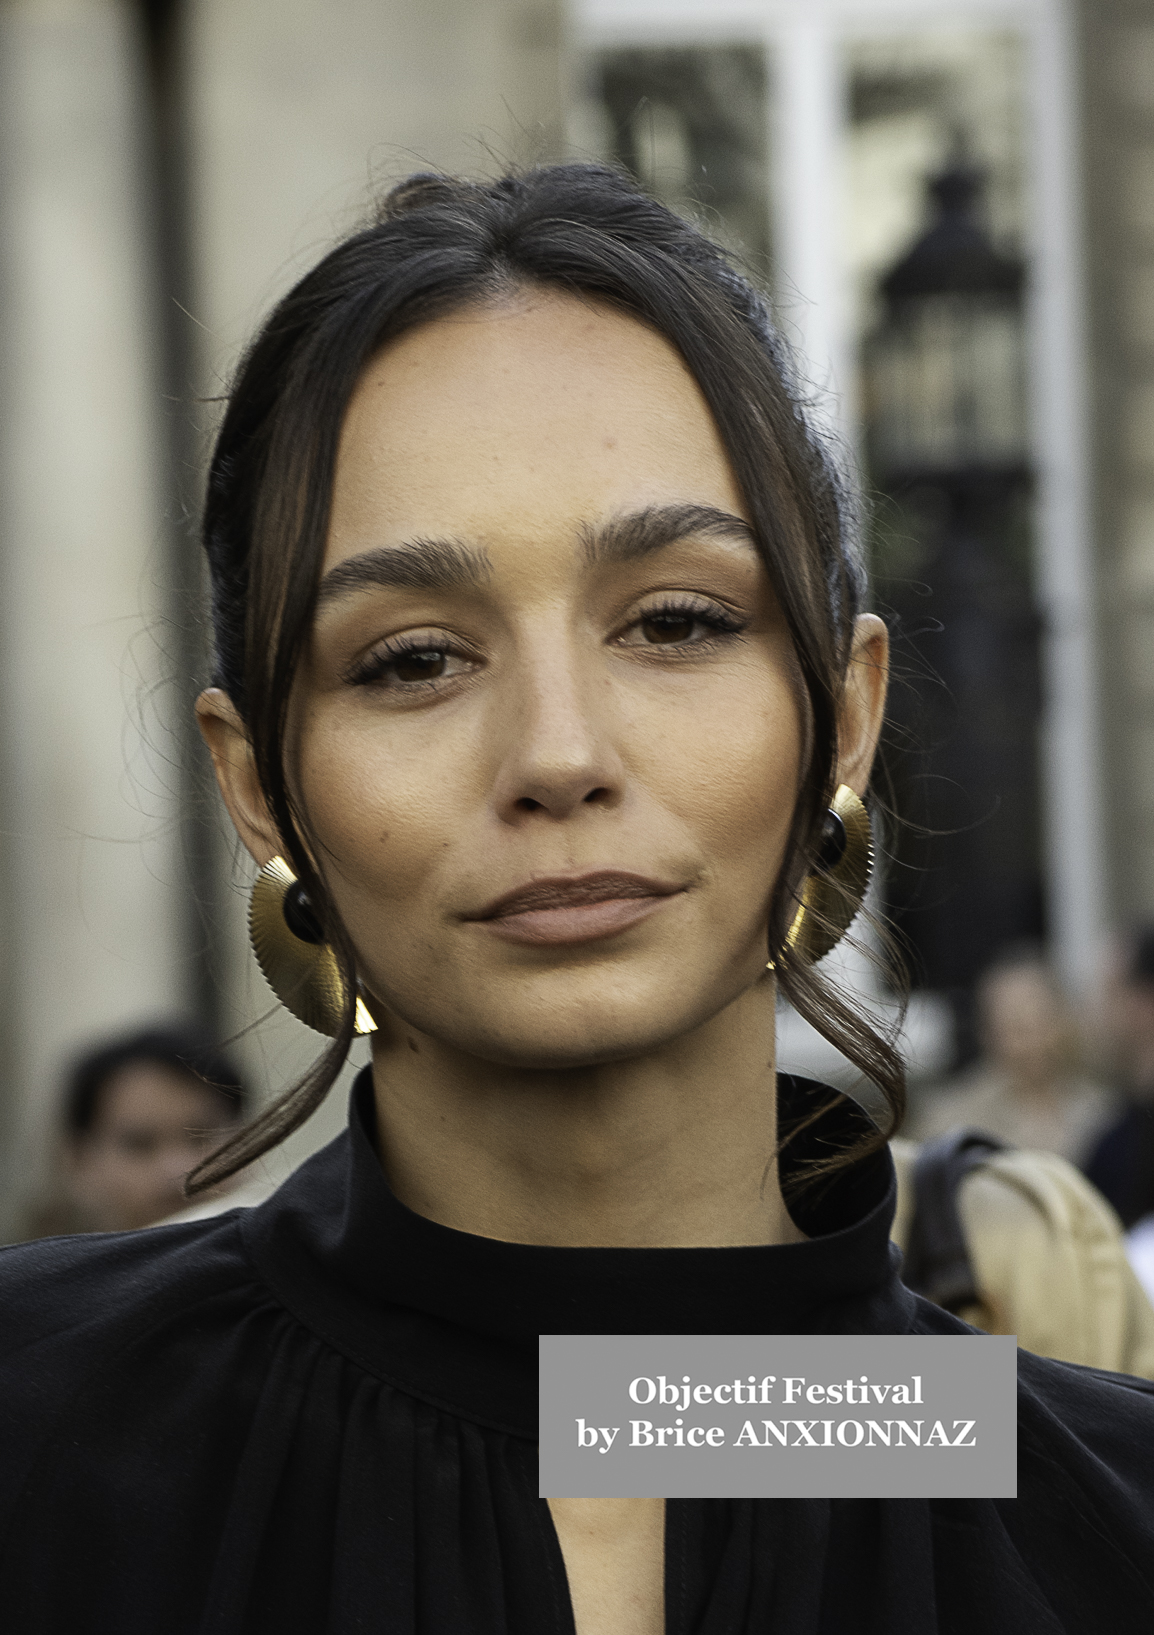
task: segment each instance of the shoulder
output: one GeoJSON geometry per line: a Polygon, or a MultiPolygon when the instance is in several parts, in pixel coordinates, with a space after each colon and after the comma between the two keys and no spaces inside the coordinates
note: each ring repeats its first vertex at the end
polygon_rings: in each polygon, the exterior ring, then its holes
{"type": "Polygon", "coordinates": [[[247,1264],[239,1240],[236,1215],[226,1213],[209,1220],[130,1232],[59,1237],[0,1248],[0,1363],[17,1351],[47,1340],[120,1331],[152,1316],[170,1304],[183,1303],[236,1277],[247,1264]]]}
{"type": "MultiPolygon", "coordinates": [[[[1154,1625],[1154,1385],[1141,1380],[1018,1352],[1017,1496],[986,1501],[933,1500],[936,1567],[950,1587],[948,1628],[957,1630],[986,1627],[992,1606],[1004,1609],[1006,1628],[1077,1631],[1147,1632],[1154,1625]]],[[[951,1320],[942,1312],[935,1326],[940,1333],[951,1320]]]]}
{"type": "Polygon", "coordinates": [[[102,1359],[179,1314],[188,1314],[255,1278],[242,1244],[235,1213],[208,1220],[123,1233],[70,1236],[5,1247],[0,1250],[0,1398],[11,1402],[13,1389],[31,1389],[36,1381],[57,1380],[91,1369],[102,1359]]]}
{"type": "Polygon", "coordinates": [[[1061,1512],[1077,1521],[1086,1538],[1096,1535],[1108,1552],[1140,1574],[1154,1606],[1154,1584],[1148,1574],[1154,1558],[1154,1382],[1019,1352],[1019,1492],[1017,1528],[1042,1526],[1061,1512]]]}
{"type": "Polygon", "coordinates": [[[1147,1489],[1154,1500],[1154,1380],[1018,1351],[1019,1405],[1028,1426],[1041,1427],[1060,1423],[1065,1436],[1101,1450],[1114,1446],[1120,1455],[1119,1466],[1141,1463],[1147,1489]],[[1137,1435],[1139,1445],[1128,1439],[1137,1435]]]}
{"type": "MultiPolygon", "coordinates": [[[[1017,1366],[1020,1454],[1042,1457],[1046,1464],[1076,1468],[1083,1459],[1118,1473],[1130,1473],[1139,1483],[1154,1528],[1154,1380],[1042,1356],[1018,1347],[1017,1366]]],[[[917,1295],[912,1334],[982,1338],[984,1332],[917,1295]]]]}
{"type": "Polygon", "coordinates": [[[212,1352],[263,1294],[243,1249],[236,1213],[209,1220],[126,1233],[64,1237],[0,1249],[0,1509],[10,1504],[41,1449],[64,1425],[103,1414],[112,1422],[129,1413],[145,1378],[154,1374],[169,1381],[194,1379],[205,1353],[212,1352]]]}
{"type": "Polygon", "coordinates": [[[1018,1351],[1019,1400],[1022,1411],[1040,1425],[1057,1418],[1070,1436],[1102,1445],[1130,1430],[1145,1437],[1143,1448],[1128,1447],[1128,1458],[1142,1457],[1150,1490],[1154,1490],[1154,1381],[1125,1374],[1018,1351]]]}

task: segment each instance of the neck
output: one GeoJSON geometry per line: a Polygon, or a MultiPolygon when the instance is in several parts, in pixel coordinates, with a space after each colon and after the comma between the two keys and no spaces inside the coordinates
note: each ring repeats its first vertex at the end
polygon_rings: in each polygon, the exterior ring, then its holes
{"type": "Polygon", "coordinates": [[[692,1034],[632,1060],[551,1071],[501,1067],[461,1053],[408,1027],[386,1024],[374,1038],[373,1072],[382,1158],[394,1194],[413,1211],[458,1230],[512,1242],[605,1247],[726,1246],[775,1243],[800,1238],[780,1198],[775,1154],[774,985],[767,977],[692,1034]]]}

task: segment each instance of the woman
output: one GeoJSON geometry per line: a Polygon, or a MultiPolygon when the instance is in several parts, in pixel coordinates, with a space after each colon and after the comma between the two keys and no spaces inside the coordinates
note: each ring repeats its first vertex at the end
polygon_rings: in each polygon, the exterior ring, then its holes
{"type": "Polygon", "coordinates": [[[372,1031],[373,1061],[353,1092],[350,1129],[259,1209],[95,1244],[70,1240],[7,1253],[3,1597],[12,1628],[51,1632],[578,1631],[582,1635],[1150,1627],[1151,1484],[1133,1450],[1149,1442],[1154,1404],[1122,1379],[1023,1358],[1020,1499],[1000,1502],[546,1501],[536,1499],[536,1343],[539,1332],[970,1332],[901,1288],[887,1243],[894,1179],[882,1136],[847,1101],[773,1075],[774,999],[780,988],[882,1088],[895,1126],[902,1105],[901,1064],[811,965],[850,919],[864,883],[864,794],[884,701],[885,628],[866,614],[838,488],[803,421],[760,301],[701,236],[606,170],[567,166],[481,186],[417,177],[282,301],[241,366],[213,461],[204,528],[213,580],[218,672],[197,706],[225,802],[262,873],[253,900],[255,946],[288,1004],[336,1037],[312,1078],[196,1174],[207,1186],[298,1124],[329,1086],[356,1027],[372,1031]]]}

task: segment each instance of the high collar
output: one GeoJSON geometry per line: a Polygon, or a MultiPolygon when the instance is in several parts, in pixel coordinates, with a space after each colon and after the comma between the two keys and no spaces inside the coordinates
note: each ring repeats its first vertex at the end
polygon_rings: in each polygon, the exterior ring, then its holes
{"type": "MultiPolygon", "coordinates": [[[[457,1231],[414,1214],[393,1195],[377,1158],[371,1069],[364,1069],[352,1089],[349,1129],[297,1171],[267,1203],[249,1213],[243,1226],[250,1253],[265,1281],[299,1319],[377,1377],[469,1419],[535,1438],[537,1341],[541,1333],[901,1333],[911,1328],[913,1302],[897,1276],[898,1256],[888,1243],[896,1193],[892,1162],[885,1150],[810,1188],[791,1209],[807,1240],[781,1245],[726,1248],[564,1248],[509,1243],[457,1231]]],[[[784,1184],[801,1164],[850,1142],[862,1116],[843,1100],[788,1144],[780,1162],[784,1184]]],[[[831,1097],[811,1082],[778,1075],[779,1125],[786,1129],[831,1097]]]]}

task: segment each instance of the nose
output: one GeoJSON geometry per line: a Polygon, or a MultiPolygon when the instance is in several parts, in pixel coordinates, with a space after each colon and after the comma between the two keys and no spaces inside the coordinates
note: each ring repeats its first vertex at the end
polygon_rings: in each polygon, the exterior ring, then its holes
{"type": "Polygon", "coordinates": [[[584,653],[577,637],[562,641],[555,638],[538,640],[511,670],[497,706],[499,718],[500,764],[493,793],[502,821],[516,824],[543,819],[567,820],[586,807],[611,808],[619,803],[624,793],[624,768],[615,739],[615,716],[612,685],[593,655],[584,653]]]}

